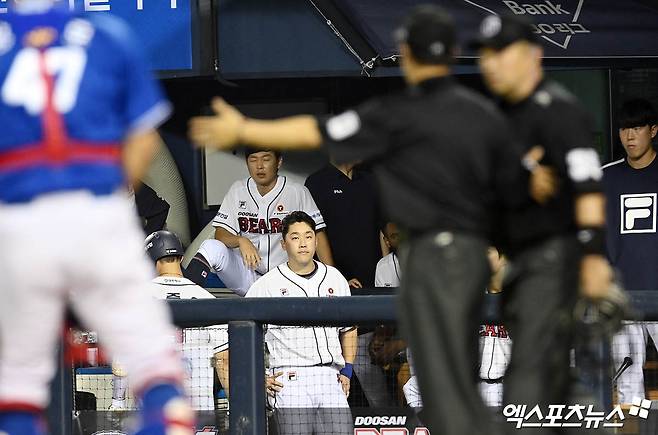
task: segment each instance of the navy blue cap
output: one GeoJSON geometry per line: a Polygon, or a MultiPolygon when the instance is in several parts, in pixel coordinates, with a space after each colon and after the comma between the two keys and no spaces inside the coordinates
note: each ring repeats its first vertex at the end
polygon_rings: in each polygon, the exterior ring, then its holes
{"type": "Polygon", "coordinates": [[[490,15],[484,18],[480,25],[478,37],[470,44],[471,48],[478,49],[486,47],[500,50],[517,41],[525,41],[536,44],[540,43],[539,37],[535,32],[534,28],[531,21],[523,16],[511,14],[504,14],[500,15],[490,15]]]}

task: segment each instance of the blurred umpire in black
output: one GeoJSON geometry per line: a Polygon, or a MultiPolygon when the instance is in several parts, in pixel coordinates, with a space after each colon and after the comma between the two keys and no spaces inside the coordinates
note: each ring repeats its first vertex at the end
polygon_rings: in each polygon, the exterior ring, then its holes
{"type": "MultiPolygon", "coordinates": [[[[506,220],[506,235],[511,243],[507,247],[511,263],[510,283],[505,289],[506,324],[514,341],[512,357],[504,381],[504,404],[528,404],[528,409],[538,404],[543,411],[551,404],[566,404],[569,384],[569,352],[571,341],[573,307],[578,296],[579,276],[582,295],[595,299],[604,296],[610,284],[611,269],[604,255],[604,199],[600,182],[602,175],[598,155],[594,148],[588,116],[573,96],[560,86],[544,78],[541,64],[542,48],[530,22],[515,15],[491,16],[485,18],[481,24],[479,37],[475,44],[480,50],[479,63],[486,85],[501,101],[501,108],[507,116],[516,137],[526,149],[542,146],[544,153],[541,163],[552,168],[556,181],[557,193],[544,205],[532,204],[523,210],[510,215],[506,220]]],[[[530,170],[536,162],[527,161],[530,170]]],[[[542,428],[541,432],[548,433],[553,429],[542,428]]]]}
{"type": "Polygon", "coordinates": [[[371,161],[385,211],[402,229],[407,236],[402,248],[401,265],[404,271],[401,298],[401,321],[411,345],[427,416],[425,422],[433,433],[453,435],[482,435],[491,433],[488,415],[475,386],[478,351],[477,331],[480,320],[480,307],[490,273],[486,252],[496,211],[516,206],[530,200],[528,193],[528,172],[521,165],[522,153],[512,146],[506,122],[492,104],[449,77],[456,39],[453,21],[442,9],[432,6],[423,6],[415,9],[396,34],[402,55],[401,66],[409,89],[396,95],[375,98],[355,109],[326,119],[309,116],[299,116],[270,121],[248,119],[220,99],[212,103],[217,116],[194,118],[190,124],[190,136],[198,145],[226,149],[241,143],[273,149],[315,149],[324,145],[336,163],[371,161]]]}

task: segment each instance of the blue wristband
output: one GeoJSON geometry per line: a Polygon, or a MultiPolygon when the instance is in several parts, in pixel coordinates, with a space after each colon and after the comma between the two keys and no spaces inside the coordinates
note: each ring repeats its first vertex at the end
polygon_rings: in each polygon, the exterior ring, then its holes
{"type": "Polygon", "coordinates": [[[353,364],[351,363],[347,363],[346,361],[344,368],[340,370],[340,374],[341,374],[351,379],[353,372],[353,364]]]}

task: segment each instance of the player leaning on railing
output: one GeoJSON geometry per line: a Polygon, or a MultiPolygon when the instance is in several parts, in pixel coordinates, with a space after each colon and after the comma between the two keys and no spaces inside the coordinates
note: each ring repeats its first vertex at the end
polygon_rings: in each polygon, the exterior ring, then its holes
{"type": "MultiPolygon", "coordinates": [[[[351,434],[352,422],[347,399],[349,393],[357,342],[356,328],[348,327],[343,328],[285,327],[268,324],[264,338],[269,354],[269,367],[266,376],[266,392],[276,412],[275,417],[280,435],[288,433],[313,433],[314,429],[333,434],[351,434]]],[[[317,244],[315,221],[303,211],[294,211],[282,220],[282,238],[281,245],[289,260],[271,270],[251,285],[245,297],[338,297],[351,295],[346,279],[335,268],[313,260],[317,244]]],[[[224,349],[216,357],[218,373],[223,374],[221,381],[228,396],[230,391],[228,371],[229,349],[224,349]]]]}

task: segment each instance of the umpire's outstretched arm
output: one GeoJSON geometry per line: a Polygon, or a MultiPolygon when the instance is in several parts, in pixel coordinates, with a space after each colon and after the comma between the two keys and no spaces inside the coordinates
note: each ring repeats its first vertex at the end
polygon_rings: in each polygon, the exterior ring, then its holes
{"type": "Polygon", "coordinates": [[[228,104],[222,98],[214,98],[211,104],[216,116],[203,116],[192,118],[189,125],[189,135],[193,142],[199,146],[221,150],[231,149],[241,143],[248,144],[252,146],[266,148],[270,150],[308,150],[320,148],[322,144],[322,135],[315,117],[308,115],[302,115],[272,120],[259,120],[247,118],[234,107],[228,104]]]}

